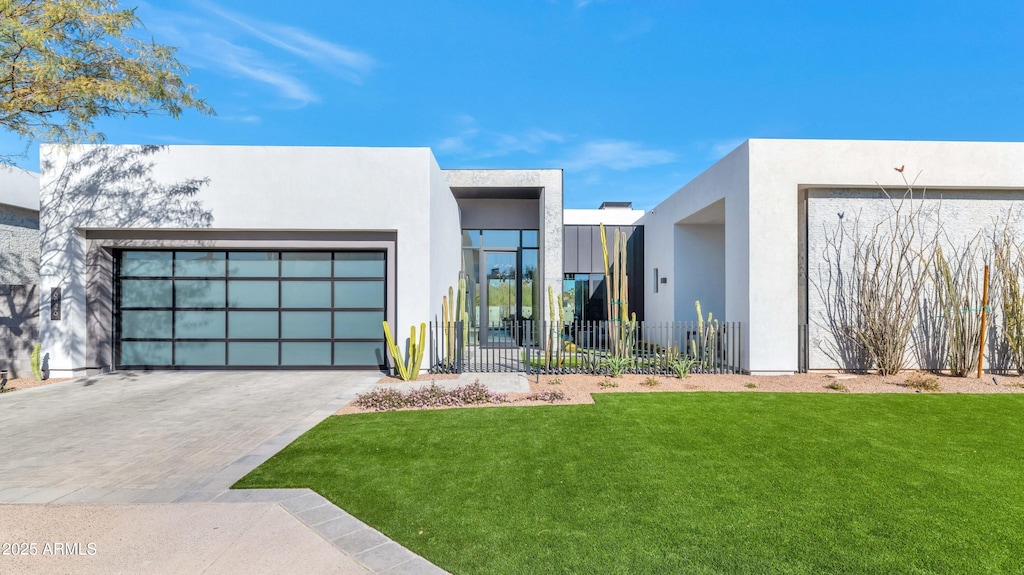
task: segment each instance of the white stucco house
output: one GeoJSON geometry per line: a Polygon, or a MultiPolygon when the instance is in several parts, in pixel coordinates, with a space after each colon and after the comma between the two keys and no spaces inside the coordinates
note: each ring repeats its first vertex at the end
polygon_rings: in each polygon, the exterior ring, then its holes
{"type": "MultiPolygon", "coordinates": [[[[246,147],[242,146],[42,146],[38,187],[40,336],[52,376],[66,376],[113,369],[379,368],[385,364],[381,320],[401,329],[438,318],[441,299],[461,276],[467,279],[470,322],[480,343],[502,338],[498,324],[544,318],[548,287],[566,294],[569,320],[602,319],[605,310],[599,223],[627,234],[630,306],[647,322],[693,321],[695,300],[718,319],[741,324],[740,368],[754,374],[789,373],[803,369],[844,369],[830,350],[820,285],[825,244],[844,214],[856,214],[865,223],[884,221],[892,205],[881,189],[903,192],[905,173],[917,179],[915,188],[941,204],[950,238],[969,238],[999,218],[1024,233],[1018,214],[1024,207],[1024,143],[784,140],[749,140],[646,213],[626,202],[607,202],[596,210],[563,210],[562,170],[442,170],[429,148],[246,147]]],[[[4,188],[0,205],[13,195],[4,188]]]]}
{"type": "Polygon", "coordinates": [[[829,351],[835,339],[823,315],[827,303],[817,289],[827,280],[828,269],[823,264],[827,240],[842,218],[860,214],[864,227],[883,222],[892,214],[893,204],[883,190],[898,200],[907,189],[903,176],[907,174],[923,201],[942,207],[945,232],[954,243],[994,228],[1000,220],[1024,236],[1024,143],[751,139],[747,141],[640,218],[645,233],[645,317],[688,319],[693,316],[693,301],[700,300],[706,313],[743,324],[742,365],[754,374],[791,373],[801,368],[800,347],[806,346],[806,369],[846,369],[829,351]]]}

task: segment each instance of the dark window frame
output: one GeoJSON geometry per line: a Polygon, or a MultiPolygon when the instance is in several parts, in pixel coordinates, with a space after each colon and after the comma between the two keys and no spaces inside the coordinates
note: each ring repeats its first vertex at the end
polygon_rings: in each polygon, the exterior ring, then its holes
{"type": "Polygon", "coordinates": [[[295,370],[316,369],[357,370],[361,369],[386,370],[387,352],[383,329],[379,338],[336,338],[335,313],[357,311],[380,312],[384,318],[388,318],[388,251],[375,248],[290,249],[242,248],[229,249],[173,248],[155,249],[148,247],[118,249],[113,251],[114,269],[113,287],[114,313],[113,348],[114,364],[117,369],[225,370],[240,369],[267,370],[295,370]],[[171,311],[171,334],[169,338],[125,338],[121,336],[122,311],[171,311]],[[175,311],[207,311],[224,313],[225,333],[223,338],[176,338],[175,311]],[[229,336],[229,313],[248,311],[272,312],[277,314],[279,338],[233,338],[229,336]],[[282,312],[329,312],[331,325],[331,338],[282,338],[282,312]],[[224,307],[180,307],[176,305],[177,280],[191,281],[202,280],[225,282],[224,307]],[[274,307],[231,307],[227,281],[277,281],[278,305],[274,307]],[[171,281],[171,306],[122,306],[122,280],[137,280],[171,281]],[[281,306],[282,283],[286,281],[313,281],[330,283],[330,307],[285,307],[281,306]],[[383,307],[337,307],[335,282],[381,282],[383,292],[383,307]],[[155,252],[171,254],[171,276],[122,276],[123,255],[128,252],[155,252]],[[330,253],[331,276],[301,277],[281,275],[285,253],[330,253]],[[225,347],[224,365],[180,365],[176,363],[176,342],[223,342],[225,347]],[[171,347],[171,365],[124,364],[121,360],[121,346],[123,342],[148,342],[169,343],[171,347]],[[224,253],[224,276],[212,276],[176,275],[177,254],[197,252],[224,253]],[[228,272],[231,253],[276,253],[277,276],[230,276],[228,272]],[[335,276],[336,253],[369,253],[380,254],[383,269],[380,276],[335,276]],[[277,365],[230,365],[230,343],[277,343],[277,365]],[[288,365],[283,363],[283,343],[329,343],[331,356],[329,365],[288,365]],[[337,364],[336,347],[338,343],[380,343],[381,363],[362,365],[337,364]]]}

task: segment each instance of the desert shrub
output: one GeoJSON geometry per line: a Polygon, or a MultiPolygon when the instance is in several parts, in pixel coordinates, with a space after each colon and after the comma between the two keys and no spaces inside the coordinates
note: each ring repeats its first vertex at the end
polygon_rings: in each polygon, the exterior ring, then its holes
{"type": "Polygon", "coordinates": [[[1018,373],[1024,376],[1024,243],[1018,241],[1007,229],[997,241],[995,252],[995,286],[999,288],[1001,305],[1003,327],[1002,332],[1003,338],[1010,351],[1018,373]]]}
{"type": "Polygon", "coordinates": [[[894,198],[886,189],[881,189],[893,208],[887,218],[873,226],[861,227],[859,214],[847,219],[841,213],[839,225],[834,235],[826,240],[827,246],[824,255],[826,283],[817,287],[826,302],[825,323],[836,339],[834,352],[846,369],[859,369],[874,366],[882,376],[898,373],[907,366],[916,324],[916,314],[922,294],[930,283],[932,266],[941,233],[925,232],[925,221],[934,215],[924,208],[924,194],[915,192],[912,183],[904,177],[906,189],[901,198],[894,198]],[[851,258],[849,265],[843,262],[851,258]]]}
{"type": "Polygon", "coordinates": [[[949,258],[940,246],[936,249],[935,260],[936,275],[935,280],[937,301],[945,324],[946,362],[951,374],[958,377],[964,377],[974,372],[977,368],[981,331],[981,309],[984,304],[979,271],[977,242],[975,238],[960,250],[951,246],[949,258]]]}
{"type": "Polygon", "coordinates": [[[682,357],[675,360],[670,364],[678,379],[682,379],[687,377],[692,369],[698,362],[695,358],[687,357],[682,357]]]}
{"type": "Polygon", "coordinates": [[[526,400],[542,401],[547,402],[554,403],[558,401],[562,401],[568,399],[561,390],[547,390],[538,392],[532,393],[525,397],[526,400]]]}
{"type": "Polygon", "coordinates": [[[832,381],[824,388],[836,391],[845,392],[849,392],[849,388],[843,384],[837,381],[832,381]]]}
{"type": "Polygon", "coordinates": [[[548,384],[553,385],[561,385],[562,383],[561,379],[559,378],[554,378],[550,380],[549,379],[548,384]]]}
{"type": "Polygon", "coordinates": [[[936,378],[923,373],[915,373],[907,378],[904,382],[906,386],[916,390],[937,392],[941,390],[940,384],[936,378]]]}
{"type": "Polygon", "coordinates": [[[646,387],[656,387],[660,385],[660,380],[654,377],[648,377],[640,384],[646,387]]]}
{"type": "Polygon", "coordinates": [[[619,387],[619,384],[611,379],[606,378],[599,383],[599,387],[604,388],[615,388],[619,387]]]}
{"type": "Polygon", "coordinates": [[[611,375],[611,377],[618,377],[625,371],[631,367],[633,362],[631,358],[614,356],[604,359],[601,364],[601,367],[611,375]]]}
{"type": "Polygon", "coordinates": [[[752,382],[748,382],[743,386],[749,389],[756,389],[757,387],[757,385],[756,384],[752,382]]]}
{"type": "Polygon", "coordinates": [[[451,389],[447,389],[434,384],[404,392],[391,388],[378,389],[368,393],[358,395],[354,404],[362,409],[378,411],[390,411],[405,408],[456,407],[475,404],[496,404],[509,402],[506,395],[493,392],[477,381],[473,383],[451,389]]]}

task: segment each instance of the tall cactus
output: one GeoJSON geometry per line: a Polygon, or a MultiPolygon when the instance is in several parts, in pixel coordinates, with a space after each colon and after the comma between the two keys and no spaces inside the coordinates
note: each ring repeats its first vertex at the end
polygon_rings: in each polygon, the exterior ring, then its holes
{"type": "Polygon", "coordinates": [[[421,367],[427,327],[425,323],[421,323],[418,339],[415,326],[410,327],[410,335],[407,355],[403,355],[393,338],[387,321],[382,321],[386,341],[398,375],[404,381],[410,381],[417,378],[421,367]]]}
{"type": "Polygon", "coordinates": [[[709,312],[705,322],[702,312],[701,303],[697,300],[695,306],[698,318],[697,325],[697,338],[691,341],[691,351],[694,358],[702,370],[707,370],[714,367],[717,353],[717,338],[719,330],[719,322],[713,318],[713,314],[709,312]]]}
{"type": "Polygon", "coordinates": [[[457,295],[450,285],[448,295],[442,297],[442,327],[444,340],[442,362],[445,369],[450,370],[457,368],[458,358],[467,342],[468,334],[468,312],[465,306],[467,285],[464,277],[459,278],[459,290],[457,295]],[[460,329],[459,322],[461,322],[462,341],[460,346],[458,337],[460,329]]]}
{"type": "Polygon", "coordinates": [[[612,253],[609,254],[606,232],[602,222],[600,226],[605,275],[607,316],[609,323],[608,335],[610,349],[614,357],[629,358],[636,343],[636,329],[638,325],[635,312],[630,315],[628,297],[627,250],[627,234],[619,230],[615,233],[612,253]]]}
{"type": "Polygon", "coordinates": [[[547,339],[546,367],[550,368],[553,364],[561,368],[563,361],[561,338],[562,328],[564,325],[564,313],[561,294],[555,296],[553,287],[549,285],[548,290],[549,324],[549,331],[547,339]]]}

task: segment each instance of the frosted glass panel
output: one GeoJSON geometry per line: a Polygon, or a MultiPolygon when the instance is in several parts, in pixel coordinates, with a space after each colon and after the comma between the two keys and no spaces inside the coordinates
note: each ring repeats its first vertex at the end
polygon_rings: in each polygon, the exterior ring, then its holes
{"type": "Polygon", "coordinates": [[[121,275],[125,277],[154,276],[163,276],[168,277],[172,275],[172,252],[127,251],[122,253],[121,260],[121,275]]]}
{"type": "Polygon", "coordinates": [[[121,326],[121,337],[129,339],[158,338],[165,338],[170,339],[172,336],[170,311],[126,311],[122,311],[121,326]]]}
{"type": "Polygon", "coordinates": [[[166,366],[171,364],[172,357],[171,342],[121,342],[120,365],[135,365],[142,366],[146,365],[159,366],[166,366]]]}
{"type": "Polygon", "coordinates": [[[331,285],[329,281],[283,281],[282,286],[282,307],[289,308],[331,308],[331,285]]]}
{"type": "Polygon", "coordinates": [[[331,253],[300,253],[282,253],[281,272],[282,277],[331,277],[331,253]]]}
{"type": "Polygon", "coordinates": [[[175,306],[180,307],[200,307],[223,308],[225,304],[225,281],[176,280],[175,285],[175,306]]]}
{"type": "Polygon", "coordinates": [[[374,339],[383,337],[383,331],[384,311],[371,311],[369,312],[335,312],[335,339],[374,339]]]}
{"type": "Polygon", "coordinates": [[[221,366],[225,365],[225,342],[175,342],[175,365],[188,366],[221,366]]]}
{"type": "Polygon", "coordinates": [[[334,269],[334,277],[376,277],[383,278],[385,274],[384,252],[340,252],[335,254],[334,269]]]}
{"type": "Polygon", "coordinates": [[[228,364],[234,366],[255,366],[278,365],[278,344],[269,342],[231,342],[228,346],[228,364]]]}
{"type": "Polygon", "coordinates": [[[123,280],[121,284],[121,307],[172,307],[172,280],[123,280]]]}
{"type": "Polygon", "coordinates": [[[307,342],[282,342],[282,365],[304,366],[317,365],[331,365],[331,344],[327,342],[322,343],[318,342],[311,343],[307,342]]]}
{"type": "Polygon", "coordinates": [[[335,286],[335,307],[342,308],[384,308],[384,281],[336,281],[335,286]]]}
{"type": "Polygon", "coordinates": [[[176,277],[221,277],[225,275],[226,256],[225,252],[176,252],[174,266],[176,277]]]}
{"type": "Polygon", "coordinates": [[[344,366],[378,366],[384,364],[384,347],[383,343],[377,342],[343,342],[335,344],[335,365],[344,366]]]}
{"type": "Polygon", "coordinates": [[[278,312],[247,312],[231,311],[228,318],[229,326],[229,337],[233,339],[278,339],[278,312]]]}
{"type": "Polygon", "coordinates": [[[225,337],[225,313],[221,311],[214,312],[198,311],[175,312],[175,338],[213,339],[225,337]]]}
{"type": "Polygon", "coordinates": [[[282,338],[297,339],[331,339],[331,316],[330,312],[281,312],[281,324],[282,338]]]}
{"type": "Polygon", "coordinates": [[[229,295],[229,307],[238,308],[278,308],[278,281],[228,281],[229,295]]]}
{"type": "Polygon", "coordinates": [[[279,277],[278,257],[277,253],[259,252],[233,252],[229,254],[228,269],[228,275],[232,277],[279,277]]]}

